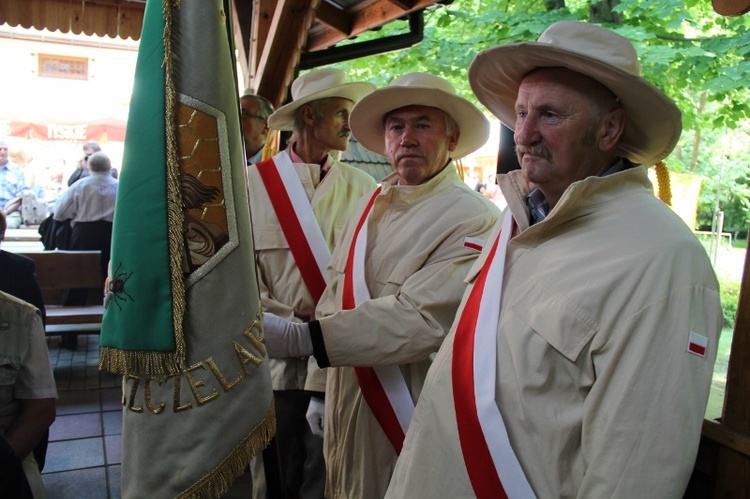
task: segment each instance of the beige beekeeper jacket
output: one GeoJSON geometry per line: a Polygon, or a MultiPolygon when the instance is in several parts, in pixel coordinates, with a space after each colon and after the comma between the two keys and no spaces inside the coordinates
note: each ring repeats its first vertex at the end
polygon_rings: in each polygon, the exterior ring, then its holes
{"type": "MultiPolygon", "coordinates": [[[[591,177],[571,185],[545,220],[530,227],[523,199],[530,189],[518,171],[501,177],[500,184],[521,232],[511,240],[508,251],[497,340],[496,399],[514,451],[535,494],[541,498],[595,498],[681,498],[692,471],[705,410],[722,319],[716,278],[706,252],[683,221],[654,195],[644,167],[640,166],[605,177],[591,177]],[[692,331],[708,339],[705,357],[687,352],[692,331]]],[[[458,438],[451,371],[455,333],[453,329],[435,360],[427,380],[387,495],[391,498],[424,497],[474,498],[458,438]]],[[[485,258],[484,253],[468,277],[473,280],[485,258]]]]}
{"type": "MultiPolygon", "coordinates": [[[[263,310],[295,322],[301,321],[294,316],[293,309],[313,310],[315,306],[300,274],[256,166],[252,165],[248,170],[248,183],[259,286],[263,310]]],[[[300,179],[328,247],[332,251],[358,199],[375,188],[376,183],[369,174],[329,157],[330,169],[320,183],[320,164],[294,163],[294,167],[300,179]]],[[[304,389],[307,375],[307,360],[296,359],[270,359],[273,390],[304,389]]],[[[324,391],[324,381],[317,384],[317,390],[324,391]]],[[[324,373],[318,377],[324,379],[324,373]]]]}
{"type": "MultiPolygon", "coordinates": [[[[386,178],[370,217],[365,260],[365,279],[372,299],[349,311],[341,311],[343,279],[347,256],[355,226],[359,220],[369,196],[362,199],[331,259],[328,285],[317,308],[327,358],[332,366],[358,366],[399,365],[414,401],[418,399],[430,361],[429,356],[437,351],[449,329],[465,287],[464,279],[479,253],[466,238],[486,239],[499,215],[499,209],[483,196],[476,193],[459,178],[455,166],[451,163],[432,179],[419,186],[397,186],[395,174],[386,178]]],[[[324,450],[327,468],[327,495],[328,499],[347,498],[383,498],[397,455],[363,398],[352,367],[328,368],[325,408],[325,427],[324,450]]]]}

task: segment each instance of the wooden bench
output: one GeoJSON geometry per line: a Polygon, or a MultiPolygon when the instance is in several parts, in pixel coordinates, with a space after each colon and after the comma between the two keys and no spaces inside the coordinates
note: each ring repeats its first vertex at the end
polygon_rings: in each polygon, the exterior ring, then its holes
{"type": "Polygon", "coordinates": [[[102,297],[103,293],[100,261],[101,251],[73,251],[55,250],[53,251],[27,252],[21,254],[35,260],[37,280],[42,291],[46,312],[46,334],[51,335],[82,332],[89,333],[96,333],[100,331],[103,312],[102,297]],[[95,290],[87,294],[99,301],[80,306],[62,306],[63,291],[70,288],[89,288],[95,290]]]}

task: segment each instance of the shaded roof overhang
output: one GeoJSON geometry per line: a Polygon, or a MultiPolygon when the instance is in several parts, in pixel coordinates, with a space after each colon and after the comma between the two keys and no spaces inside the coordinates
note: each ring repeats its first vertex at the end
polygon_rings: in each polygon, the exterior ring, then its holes
{"type": "MultiPolygon", "coordinates": [[[[421,38],[421,11],[437,3],[447,3],[432,0],[236,0],[232,2],[236,45],[246,85],[278,106],[286,99],[288,88],[302,62],[305,68],[396,49],[418,42],[421,38]],[[381,41],[371,41],[360,47],[335,47],[336,51],[326,51],[340,42],[399,19],[409,20],[409,33],[381,41]]],[[[139,40],[146,0],[0,0],[0,23],[16,26],[68,33],[105,36],[139,40]]]]}

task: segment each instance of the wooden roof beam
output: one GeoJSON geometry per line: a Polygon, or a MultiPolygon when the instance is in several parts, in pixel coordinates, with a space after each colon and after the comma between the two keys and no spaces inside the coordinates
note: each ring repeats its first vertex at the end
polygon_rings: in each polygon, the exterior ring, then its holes
{"type": "Polygon", "coordinates": [[[347,36],[348,36],[352,29],[352,17],[346,12],[337,8],[326,2],[322,2],[316,12],[317,21],[334,30],[347,36]]]}
{"type": "MultiPolygon", "coordinates": [[[[268,33],[265,39],[257,39],[254,34],[251,41],[252,51],[257,56],[257,64],[249,86],[259,94],[267,98],[277,107],[283,103],[294,75],[294,71],[297,64],[309,30],[315,19],[315,13],[322,0],[278,0],[270,19],[259,19],[260,31],[268,33]],[[262,25],[267,22],[267,30],[262,25]]],[[[266,0],[257,0],[261,8],[255,9],[254,17],[263,11],[262,6],[266,0]]]]}
{"type": "Polygon", "coordinates": [[[415,2],[416,4],[415,0],[387,0],[391,3],[404,11],[409,11],[414,8],[415,2]]]}
{"type": "Polygon", "coordinates": [[[327,48],[343,40],[398,19],[408,14],[425,8],[434,4],[435,0],[415,0],[405,2],[401,0],[397,0],[400,4],[411,3],[411,7],[404,9],[398,6],[391,0],[380,0],[357,12],[351,12],[352,27],[348,35],[343,34],[339,31],[326,27],[311,34],[307,41],[306,50],[310,52],[327,48]]]}

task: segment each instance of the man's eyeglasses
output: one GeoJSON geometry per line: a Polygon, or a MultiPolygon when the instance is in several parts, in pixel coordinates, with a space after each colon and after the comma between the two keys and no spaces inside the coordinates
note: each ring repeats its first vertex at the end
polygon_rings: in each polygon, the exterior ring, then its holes
{"type": "Polygon", "coordinates": [[[255,118],[263,122],[264,123],[266,123],[267,118],[262,116],[248,113],[242,111],[241,116],[243,118],[255,118]]]}

